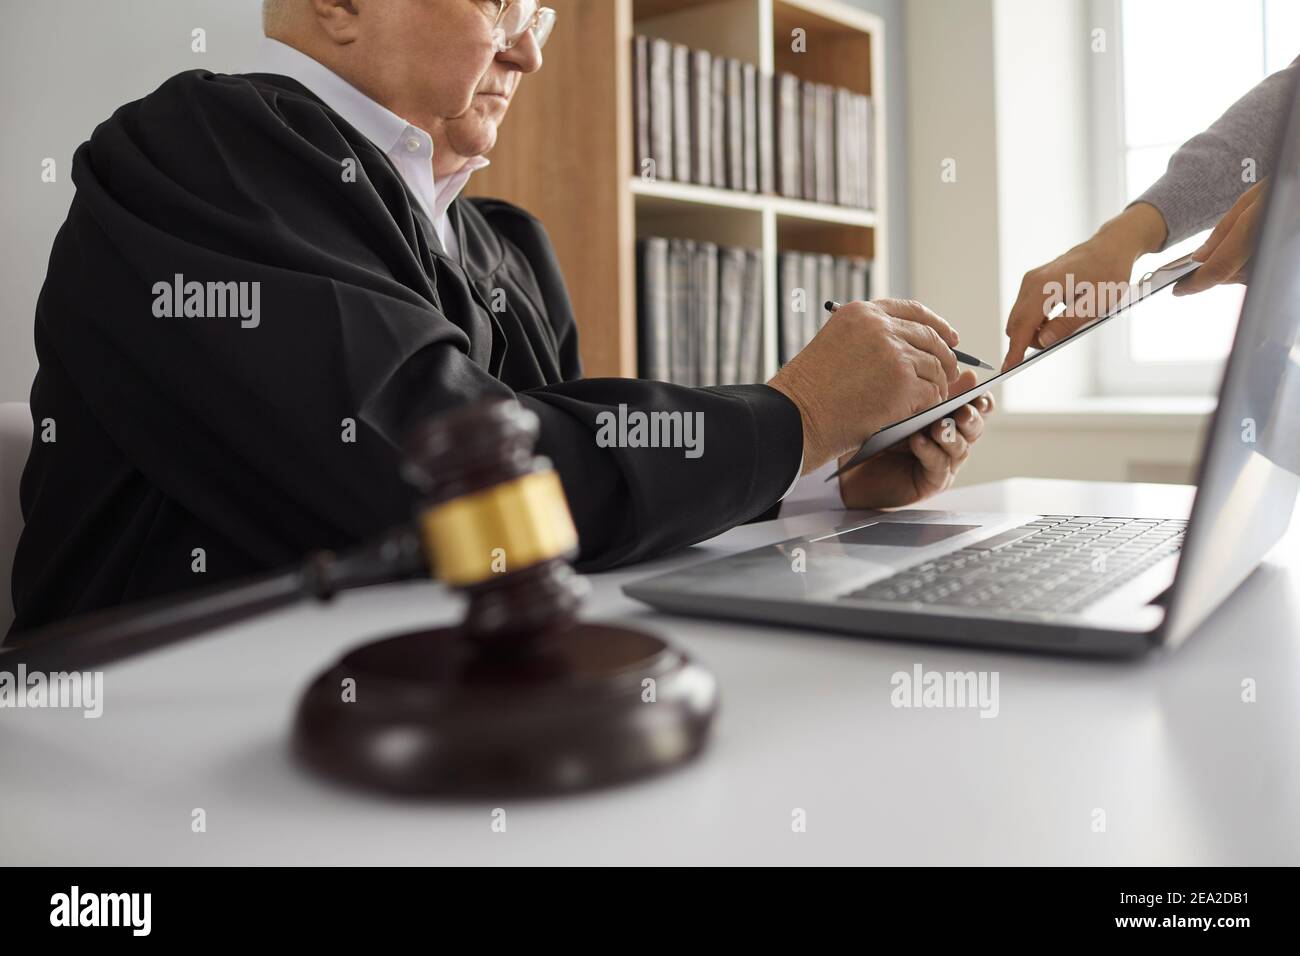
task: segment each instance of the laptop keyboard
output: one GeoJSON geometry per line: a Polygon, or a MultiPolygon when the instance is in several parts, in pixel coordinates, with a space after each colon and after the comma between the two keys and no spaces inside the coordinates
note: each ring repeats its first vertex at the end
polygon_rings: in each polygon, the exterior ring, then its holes
{"type": "Polygon", "coordinates": [[[1181,548],[1187,521],[1048,515],[960,550],[897,572],[892,576],[846,594],[841,599],[906,604],[1010,610],[1068,612],[1094,602],[1181,548]]]}

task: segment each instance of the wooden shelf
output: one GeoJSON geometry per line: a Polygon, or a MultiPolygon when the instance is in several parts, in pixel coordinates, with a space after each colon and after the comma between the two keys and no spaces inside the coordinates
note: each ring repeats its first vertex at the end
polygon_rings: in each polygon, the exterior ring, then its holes
{"type": "Polygon", "coordinates": [[[875,211],[850,207],[817,203],[781,197],[773,197],[767,201],[778,216],[802,219],[812,222],[821,222],[855,226],[863,228],[872,228],[876,226],[877,219],[875,211]]]}
{"type": "MultiPolygon", "coordinates": [[[[830,222],[810,220],[798,217],[778,216],[776,222],[776,246],[778,250],[823,253],[839,256],[856,256],[878,261],[875,230],[830,222]]],[[[883,287],[872,287],[876,298],[883,297],[883,287]]]]}
{"type": "Polygon", "coordinates": [[[739,191],[678,182],[648,181],[638,177],[630,177],[630,188],[633,194],[653,201],[643,205],[647,209],[661,203],[692,203],[733,209],[758,211],[764,208],[764,196],[739,191]]]}
{"type": "Polygon", "coordinates": [[[633,15],[637,20],[650,19],[712,4],[727,2],[727,0],[709,0],[705,4],[698,0],[633,0],[633,15]]]}
{"type": "Polygon", "coordinates": [[[637,374],[636,238],[654,235],[702,240],[761,249],[764,272],[763,340],[767,374],[776,372],[777,256],[783,249],[872,258],[874,296],[887,296],[885,157],[884,29],[880,18],[835,0],[547,0],[558,14],[542,72],[524,79],[489,166],[472,177],[468,193],[498,196],[528,209],[546,225],[565,275],[578,323],[585,372],[592,376],[633,376],[637,374]],[[868,210],[668,181],[647,181],[633,174],[632,39],[635,34],[650,35],[755,64],[762,73],[782,72],[872,95],[874,115],[873,194],[879,208],[868,210]],[[808,52],[791,50],[791,30],[803,29],[808,52]]]}
{"type": "Polygon", "coordinates": [[[630,188],[635,196],[664,202],[701,204],[733,209],[761,211],[768,208],[778,215],[806,220],[871,228],[877,224],[874,211],[807,201],[676,182],[648,181],[638,177],[631,177],[630,188]]]}
{"type": "Polygon", "coordinates": [[[820,32],[841,34],[846,36],[877,33],[881,25],[877,17],[855,7],[840,3],[828,3],[823,0],[772,0],[774,21],[778,29],[789,24],[808,26],[820,32]]]}

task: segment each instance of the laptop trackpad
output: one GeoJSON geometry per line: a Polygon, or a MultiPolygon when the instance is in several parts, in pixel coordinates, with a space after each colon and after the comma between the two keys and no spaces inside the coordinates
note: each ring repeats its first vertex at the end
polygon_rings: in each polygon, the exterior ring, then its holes
{"type": "Polygon", "coordinates": [[[924,523],[892,522],[885,521],[850,530],[822,540],[833,540],[837,543],[901,547],[924,547],[981,527],[981,525],[959,525],[924,523]]]}

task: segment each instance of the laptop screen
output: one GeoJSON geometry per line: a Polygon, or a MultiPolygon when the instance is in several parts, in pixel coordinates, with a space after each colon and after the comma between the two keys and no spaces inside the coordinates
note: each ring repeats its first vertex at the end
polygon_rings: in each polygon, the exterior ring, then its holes
{"type": "Polygon", "coordinates": [[[1265,210],[1250,271],[1248,288],[1201,463],[1198,487],[1179,567],[1170,597],[1163,635],[1166,643],[1180,643],[1239,585],[1287,530],[1300,486],[1300,167],[1300,95],[1293,91],[1290,115],[1270,181],[1265,210]]]}

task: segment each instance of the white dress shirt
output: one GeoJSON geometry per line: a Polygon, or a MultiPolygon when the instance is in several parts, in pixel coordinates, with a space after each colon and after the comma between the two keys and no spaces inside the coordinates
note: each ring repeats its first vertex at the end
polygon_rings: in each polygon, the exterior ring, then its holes
{"type": "Polygon", "coordinates": [[[254,72],[286,76],[302,84],[378,147],[391,161],[433,225],[444,248],[451,257],[459,258],[458,241],[448,222],[447,209],[461,192],[472,173],[490,164],[485,157],[472,157],[456,174],[436,180],[433,171],[433,142],[428,132],[406,121],[363,93],[324,65],[291,46],[270,38],[264,38],[258,50],[254,72]]]}

